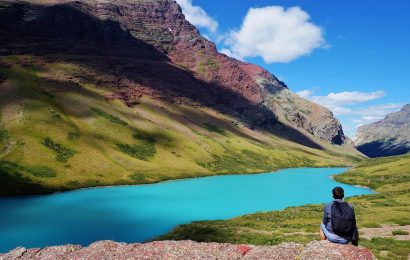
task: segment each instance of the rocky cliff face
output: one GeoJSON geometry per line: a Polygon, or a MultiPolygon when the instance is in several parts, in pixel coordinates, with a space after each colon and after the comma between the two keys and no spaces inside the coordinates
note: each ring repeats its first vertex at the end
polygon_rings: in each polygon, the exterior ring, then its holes
{"type": "Polygon", "coordinates": [[[395,155],[405,154],[410,152],[410,104],[406,104],[399,112],[388,114],[384,119],[377,122],[359,127],[357,137],[355,143],[358,150],[370,157],[390,156],[395,155]]]}
{"type": "MultiPolygon", "coordinates": [[[[97,70],[105,72],[109,76],[93,80],[116,89],[115,93],[108,98],[123,100],[128,106],[133,106],[144,95],[172,102],[211,107],[216,108],[220,111],[234,116],[252,128],[260,128],[276,133],[282,137],[313,147],[319,147],[314,140],[318,138],[330,143],[340,145],[346,142],[341,125],[329,110],[299,97],[288,89],[285,84],[261,67],[236,60],[219,53],[214,44],[201,36],[196,28],[185,19],[177,2],[169,0],[117,1],[94,0],[80,1],[58,0],[34,1],[2,1],[0,12],[0,42],[2,54],[35,54],[45,56],[49,59],[61,59],[90,64],[97,70]],[[106,56],[106,64],[92,63],[90,59],[93,55],[106,56]]],[[[92,75],[83,75],[85,81],[92,79],[92,75]]]]}
{"type": "Polygon", "coordinates": [[[356,247],[349,245],[334,244],[327,241],[314,241],[305,246],[301,244],[293,243],[285,243],[275,246],[262,246],[242,245],[211,243],[199,243],[191,241],[161,241],[142,244],[132,244],[118,243],[111,241],[100,241],[83,248],[77,245],[69,245],[49,247],[42,249],[28,249],[20,247],[13,250],[5,254],[0,254],[0,259],[8,260],[21,259],[320,259],[369,260],[376,259],[374,255],[367,249],[363,247],[356,247]]]}

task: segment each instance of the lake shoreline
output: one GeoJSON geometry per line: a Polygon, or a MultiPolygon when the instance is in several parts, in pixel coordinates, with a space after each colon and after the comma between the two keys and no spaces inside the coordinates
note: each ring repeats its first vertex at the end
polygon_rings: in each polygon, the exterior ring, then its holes
{"type": "MultiPolygon", "coordinates": [[[[46,246],[52,244],[77,243],[85,246],[91,242],[111,238],[124,242],[141,242],[150,241],[168,233],[180,225],[207,220],[226,220],[258,212],[281,211],[289,207],[326,202],[328,198],[328,190],[338,184],[327,176],[333,174],[340,174],[346,171],[347,167],[305,168],[284,169],[256,174],[229,174],[186,179],[172,180],[151,185],[129,185],[80,189],[75,191],[56,193],[52,196],[21,197],[0,200],[0,211],[7,213],[0,218],[6,229],[0,231],[0,236],[9,237],[17,230],[26,230],[25,226],[31,227],[4,245],[7,249],[7,244],[11,246],[21,245],[27,247],[46,246]],[[76,230],[68,229],[61,223],[74,223],[87,235],[81,234],[76,230]],[[32,234],[41,234],[46,232],[40,241],[31,239],[32,234]],[[305,188],[312,191],[308,196],[300,191],[305,188]],[[111,223],[106,225],[101,223],[111,223]]],[[[350,184],[343,187],[353,196],[372,193],[372,190],[357,188],[350,184]]]]}
{"type": "Polygon", "coordinates": [[[81,187],[80,188],[55,190],[54,191],[35,194],[20,195],[14,196],[0,196],[0,200],[5,199],[20,198],[37,197],[41,196],[58,194],[62,193],[79,191],[82,190],[104,188],[123,187],[134,186],[151,185],[155,184],[162,183],[177,181],[189,180],[193,179],[214,177],[221,176],[232,176],[253,175],[274,173],[283,170],[291,169],[310,168],[345,168],[347,169],[354,168],[354,166],[348,166],[344,165],[340,166],[336,166],[320,166],[292,167],[276,169],[268,172],[261,172],[259,171],[243,173],[230,173],[212,174],[199,176],[189,177],[178,177],[170,179],[151,182],[146,183],[124,184],[120,184],[116,185],[110,184],[97,186],[81,187]]]}
{"type": "MultiPolygon", "coordinates": [[[[221,221],[211,221],[193,222],[187,225],[181,225],[165,235],[154,238],[158,240],[183,240],[187,239],[200,242],[204,241],[265,245],[279,244],[285,242],[307,243],[318,239],[318,225],[323,216],[323,204],[316,204],[292,207],[282,210],[276,210],[268,212],[257,213],[221,221]],[[204,232],[208,230],[218,232],[204,232]]],[[[409,196],[410,179],[408,174],[410,167],[410,155],[395,156],[369,159],[360,163],[348,171],[333,177],[340,183],[344,183],[358,187],[368,186],[373,190],[374,194],[350,197],[345,200],[355,207],[357,221],[360,233],[362,228],[377,230],[384,226],[393,226],[400,230],[410,225],[408,214],[410,209],[409,196]],[[385,179],[379,179],[382,175],[385,179]]],[[[376,234],[371,239],[361,238],[359,244],[372,250],[378,259],[407,259],[410,253],[410,240],[402,240],[400,236],[392,234],[391,230],[387,238],[382,234],[376,234]]],[[[331,191],[328,198],[331,200],[331,191]]]]}

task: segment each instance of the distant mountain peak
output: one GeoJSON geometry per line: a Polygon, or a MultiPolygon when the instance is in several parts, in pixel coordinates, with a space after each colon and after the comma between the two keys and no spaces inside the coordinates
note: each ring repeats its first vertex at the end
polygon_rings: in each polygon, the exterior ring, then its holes
{"type": "Polygon", "coordinates": [[[372,123],[368,125],[364,125],[358,128],[358,136],[355,143],[358,150],[370,157],[374,157],[396,155],[408,153],[410,152],[410,104],[406,104],[400,111],[388,114],[385,118],[377,122],[372,123]]]}
{"type": "Polygon", "coordinates": [[[402,109],[401,110],[401,111],[406,112],[410,112],[410,104],[405,104],[407,105],[404,105],[402,109]]]}

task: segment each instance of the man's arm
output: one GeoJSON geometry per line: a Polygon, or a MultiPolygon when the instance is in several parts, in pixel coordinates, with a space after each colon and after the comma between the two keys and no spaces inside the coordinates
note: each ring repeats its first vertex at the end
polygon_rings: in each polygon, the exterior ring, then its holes
{"type": "Polygon", "coordinates": [[[322,222],[326,227],[327,221],[328,223],[328,218],[327,205],[324,206],[324,210],[322,222]]]}
{"type": "Polygon", "coordinates": [[[353,215],[354,219],[353,222],[353,226],[354,230],[352,235],[352,239],[351,241],[354,246],[358,246],[359,236],[358,229],[356,225],[356,221],[355,212],[353,206],[350,205],[353,211],[353,215]]]}
{"type": "Polygon", "coordinates": [[[353,222],[353,226],[356,227],[356,220],[354,207],[350,204],[348,205],[351,207],[353,214],[354,219],[353,222]]]}

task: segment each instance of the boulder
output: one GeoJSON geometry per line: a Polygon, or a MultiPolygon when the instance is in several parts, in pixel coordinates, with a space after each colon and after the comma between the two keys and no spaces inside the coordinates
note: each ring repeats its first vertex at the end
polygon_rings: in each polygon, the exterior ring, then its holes
{"type": "Polygon", "coordinates": [[[129,244],[110,241],[98,241],[86,247],[82,247],[78,245],[67,245],[47,247],[43,249],[27,249],[23,247],[19,247],[11,251],[0,256],[0,260],[25,259],[135,259],[334,259],[347,260],[359,259],[363,260],[377,259],[367,248],[358,246],[334,244],[327,241],[313,241],[306,245],[291,242],[273,246],[242,245],[223,243],[202,243],[186,240],[184,241],[156,241],[142,244],[138,243],[129,244]]]}

